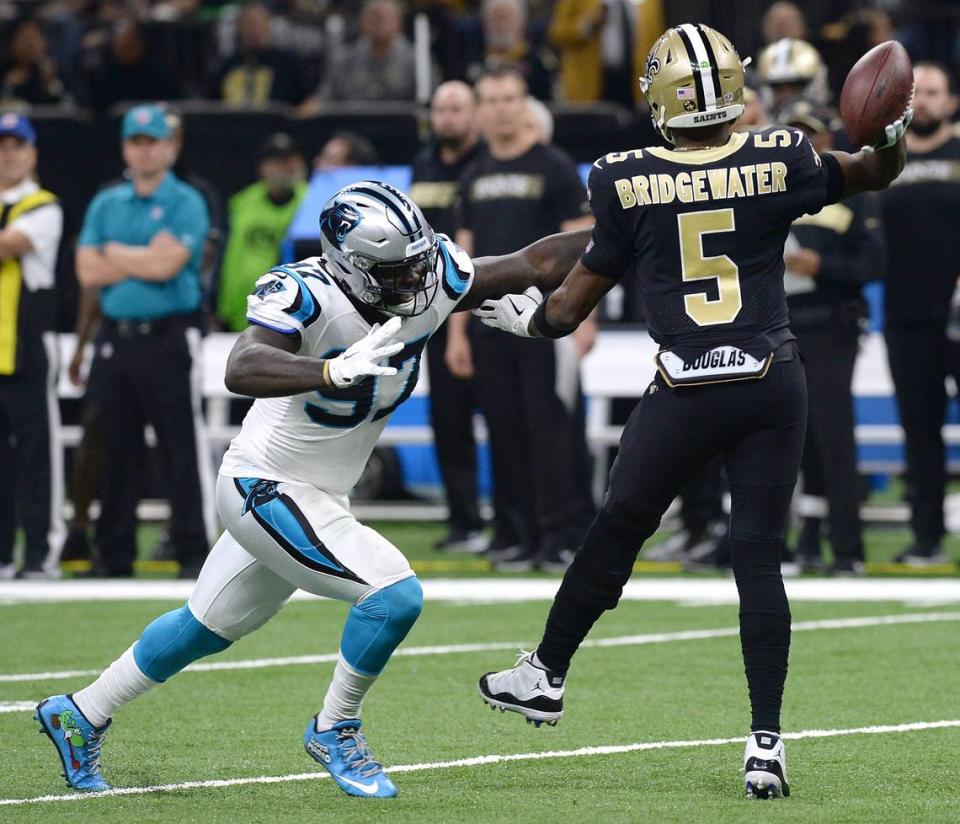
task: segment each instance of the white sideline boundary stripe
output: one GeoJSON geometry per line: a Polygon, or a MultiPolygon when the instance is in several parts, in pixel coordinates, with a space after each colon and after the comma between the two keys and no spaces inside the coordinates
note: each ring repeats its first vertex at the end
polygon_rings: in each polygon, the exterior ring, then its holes
{"type": "MultiPolygon", "coordinates": [[[[932,612],[839,619],[828,619],[793,623],[792,632],[845,629],[920,623],[960,622],[960,612],[932,612]]],[[[739,627],[718,628],[637,635],[585,640],[581,648],[600,648],[657,644],[678,641],[701,640],[739,636],[739,627]]],[[[275,667],[336,663],[339,653],[322,654],[190,664],[181,672],[201,672],[256,669],[275,667]]],[[[483,643],[398,648],[391,657],[412,657],[512,650],[530,646],[529,642],[491,642],[483,643]]],[[[84,669],[33,673],[0,674],[0,683],[46,681],[100,675],[101,669],[84,669]]]]}
{"type": "MultiPolygon", "coordinates": [[[[885,578],[841,579],[798,578],[785,580],[786,592],[791,601],[884,601],[922,603],[927,606],[960,603],[960,578],[885,578]]],[[[195,586],[195,582],[184,580],[71,580],[54,581],[0,581],[0,604],[45,603],[70,601],[167,600],[185,601],[195,586]]],[[[535,579],[473,578],[469,579],[421,578],[425,599],[429,602],[481,603],[502,603],[552,600],[560,584],[560,578],[535,579]]],[[[690,602],[706,605],[737,604],[738,594],[732,578],[637,577],[627,583],[622,600],[690,602]]],[[[314,600],[318,597],[298,590],[292,600],[314,600]]]]}
{"type": "MultiPolygon", "coordinates": [[[[719,746],[744,743],[744,736],[729,738],[648,742],[617,745],[583,747],[578,749],[477,756],[448,761],[401,765],[385,768],[390,775],[404,773],[512,762],[622,754],[642,751],[719,746]]],[[[265,776],[185,782],[143,787],[116,788],[102,792],[49,795],[23,799],[0,799],[0,806],[13,806],[51,802],[74,802],[110,797],[150,794],[204,788],[216,788],[260,784],[276,784],[329,778],[329,772],[311,772],[274,776],[265,776]]],[[[902,724],[869,726],[843,729],[813,729],[783,735],[784,739],[791,741],[812,738],[827,738],[863,734],[887,734],[960,727],[960,720],[944,720],[933,722],[915,722],[902,724]]]]}

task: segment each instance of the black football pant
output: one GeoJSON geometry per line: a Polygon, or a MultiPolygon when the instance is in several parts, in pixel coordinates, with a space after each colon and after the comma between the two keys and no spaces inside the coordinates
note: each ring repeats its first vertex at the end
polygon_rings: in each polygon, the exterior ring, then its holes
{"type": "Polygon", "coordinates": [[[427,358],[430,386],[430,417],[438,463],[449,509],[449,527],[457,531],[472,531],[481,529],[483,525],[478,506],[477,477],[477,456],[473,428],[473,415],[477,405],[473,380],[458,378],[451,374],[444,361],[447,340],[446,325],[442,325],[427,343],[427,358]]]}
{"type": "Polygon", "coordinates": [[[805,363],[808,395],[808,413],[807,432],[802,463],[803,487],[805,495],[825,497],[829,508],[828,519],[830,538],[836,560],[863,560],[862,526],[859,512],[860,500],[860,480],[857,468],[854,405],[852,386],[853,373],[858,350],[858,328],[836,323],[819,329],[803,330],[798,336],[805,363]]]}
{"type": "Polygon", "coordinates": [[[577,365],[571,340],[524,339],[482,327],[472,335],[477,391],[489,433],[494,485],[496,544],[503,546],[521,543],[531,552],[577,548],[591,519],[588,478],[581,477],[586,473],[584,419],[577,365]]]}
{"type": "Polygon", "coordinates": [[[732,566],[740,598],[741,643],[752,708],[752,728],[778,731],[780,707],[787,669],[791,617],[779,568],[791,501],[801,459],[806,422],[806,386],[801,359],[774,363],[765,379],[707,386],[669,389],[658,375],[625,426],[603,507],[566,574],[551,609],[537,656],[549,669],[565,673],[576,650],[602,612],[616,607],[642,544],[658,527],[664,512],[686,483],[718,456],[723,458],[731,491],[730,541],[732,566]]]}
{"type": "Polygon", "coordinates": [[[59,440],[60,432],[59,402],[56,390],[56,353],[46,349],[55,345],[53,334],[20,343],[28,349],[22,353],[17,375],[0,376],[0,473],[4,487],[0,496],[0,565],[12,563],[18,509],[25,539],[25,568],[37,570],[46,562],[53,563],[58,558],[64,536],[62,513],[63,502],[62,447],[59,440]]]}
{"type": "Polygon", "coordinates": [[[102,564],[109,574],[130,574],[136,554],[137,505],[141,494],[144,465],[144,425],[149,422],[155,429],[171,506],[170,539],[181,565],[194,566],[202,562],[208,551],[200,470],[203,459],[198,434],[202,423],[200,406],[191,379],[194,357],[190,340],[199,334],[179,324],[163,325],[145,334],[133,330],[124,335],[106,322],[97,340],[98,376],[97,397],[101,404],[104,468],[98,536],[102,564]]]}
{"type": "Polygon", "coordinates": [[[694,534],[701,532],[714,522],[723,518],[723,493],[725,487],[721,460],[718,458],[708,464],[703,471],[684,486],[681,493],[681,507],[680,518],[684,529],[688,532],[694,534]]]}
{"type": "Polygon", "coordinates": [[[899,415],[905,438],[907,499],[911,506],[911,527],[917,543],[928,546],[938,545],[945,533],[943,502],[946,485],[946,460],[941,429],[945,418],[947,397],[944,381],[949,374],[960,384],[960,345],[947,339],[941,324],[927,327],[906,327],[888,326],[884,333],[899,415]]]}

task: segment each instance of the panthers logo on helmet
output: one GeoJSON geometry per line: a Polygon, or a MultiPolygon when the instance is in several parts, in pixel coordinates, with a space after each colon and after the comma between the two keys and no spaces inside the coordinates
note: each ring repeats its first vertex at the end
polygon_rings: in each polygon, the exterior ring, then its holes
{"type": "Polygon", "coordinates": [[[321,230],[331,244],[339,247],[349,233],[359,225],[362,220],[362,215],[357,209],[350,205],[342,202],[336,202],[333,206],[327,209],[322,213],[320,223],[321,230]]]}

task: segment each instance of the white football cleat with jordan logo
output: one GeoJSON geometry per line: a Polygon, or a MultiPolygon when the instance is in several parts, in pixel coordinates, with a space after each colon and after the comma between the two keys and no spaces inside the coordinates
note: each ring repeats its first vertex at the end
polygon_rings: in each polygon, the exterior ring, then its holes
{"type": "Polygon", "coordinates": [[[790,796],[790,792],[787,777],[785,747],[782,738],[776,733],[764,731],[755,731],[748,736],[744,755],[745,791],[746,798],[765,799],[790,796]]]}
{"type": "Polygon", "coordinates": [[[493,709],[516,712],[526,717],[527,721],[538,727],[544,723],[554,726],[563,714],[563,690],[564,676],[550,671],[533,662],[535,653],[522,652],[518,657],[517,665],[505,671],[487,673],[480,678],[478,686],[483,700],[493,709]]]}

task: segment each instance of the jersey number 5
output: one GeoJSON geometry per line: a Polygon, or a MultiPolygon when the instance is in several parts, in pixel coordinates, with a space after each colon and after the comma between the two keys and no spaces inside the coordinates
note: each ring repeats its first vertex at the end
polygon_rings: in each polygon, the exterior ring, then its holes
{"type": "Polygon", "coordinates": [[[715,278],[717,283],[718,299],[710,299],[705,291],[684,295],[685,312],[699,327],[733,322],[742,306],[738,266],[726,255],[705,257],[703,253],[703,236],[712,233],[735,231],[734,210],[728,209],[683,213],[677,215],[683,282],[715,278]]]}

